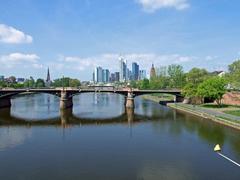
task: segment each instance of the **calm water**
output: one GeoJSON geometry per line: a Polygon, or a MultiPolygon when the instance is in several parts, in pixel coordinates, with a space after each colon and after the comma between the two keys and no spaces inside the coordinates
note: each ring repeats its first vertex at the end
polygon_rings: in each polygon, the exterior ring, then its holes
{"type": "Polygon", "coordinates": [[[177,112],[153,102],[136,98],[136,106],[135,111],[125,111],[123,98],[119,95],[109,94],[85,94],[74,97],[74,109],[59,113],[59,99],[51,95],[41,94],[24,96],[13,98],[11,109],[0,109],[0,180],[14,179],[28,180],[76,179],[112,179],[132,179],[146,180],[173,179],[240,179],[240,168],[232,164],[213,152],[214,145],[218,143],[222,144],[224,154],[240,163],[240,132],[194,116],[177,112]]]}

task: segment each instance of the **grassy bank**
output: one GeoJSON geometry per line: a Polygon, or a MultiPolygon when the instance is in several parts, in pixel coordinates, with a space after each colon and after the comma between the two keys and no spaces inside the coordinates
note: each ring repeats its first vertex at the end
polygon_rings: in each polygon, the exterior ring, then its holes
{"type": "Polygon", "coordinates": [[[161,101],[172,101],[174,100],[174,96],[173,95],[165,94],[154,94],[150,95],[143,95],[142,98],[144,99],[153,101],[159,103],[161,101]]]}
{"type": "MultiPolygon", "coordinates": [[[[199,106],[195,106],[187,104],[177,103],[178,104],[170,103],[169,102],[168,106],[177,110],[193,114],[197,116],[212,120],[218,123],[235,128],[240,130],[240,117],[235,115],[235,114],[230,114],[225,113],[221,108],[221,112],[219,109],[213,108],[208,108],[199,106]]],[[[228,108],[226,107],[222,108],[224,109],[228,108]]],[[[235,107],[233,108],[237,108],[239,107],[235,107]]],[[[232,108],[231,106],[230,108],[232,108]]]]}

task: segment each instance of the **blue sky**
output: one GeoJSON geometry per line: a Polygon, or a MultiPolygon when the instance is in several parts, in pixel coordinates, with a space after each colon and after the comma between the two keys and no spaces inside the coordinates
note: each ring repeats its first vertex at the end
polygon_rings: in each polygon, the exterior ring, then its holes
{"type": "Polygon", "coordinates": [[[18,77],[27,77],[31,76],[46,78],[46,70],[48,66],[54,79],[63,75],[74,77],[83,80],[90,80],[94,66],[102,66],[113,71],[118,71],[118,58],[120,54],[127,59],[129,66],[132,61],[138,61],[141,68],[149,71],[151,63],[161,66],[172,64],[182,64],[186,72],[193,67],[206,68],[211,71],[216,70],[227,70],[227,65],[240,57],[240,13],[239,9],[240,5],[240,0],[127,0],[57,0],[10,0],[1,2],[0,11],[0,74],[7,76],[14,75],[18,77]]]}

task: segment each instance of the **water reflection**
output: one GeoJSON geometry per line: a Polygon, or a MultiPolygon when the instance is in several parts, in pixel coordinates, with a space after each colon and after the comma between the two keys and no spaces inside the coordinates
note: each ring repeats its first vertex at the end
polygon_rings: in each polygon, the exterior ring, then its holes
{"type": "Polygon", "coordinates": [[[28,129],[24,128],[18,128],[14,127],[2,128],[0,126],[0,151],[2,151],[6,149],[16,147],[18,145],[23,144],[25,140],[31,137],[31,130],[29,131],[28,129]]]}

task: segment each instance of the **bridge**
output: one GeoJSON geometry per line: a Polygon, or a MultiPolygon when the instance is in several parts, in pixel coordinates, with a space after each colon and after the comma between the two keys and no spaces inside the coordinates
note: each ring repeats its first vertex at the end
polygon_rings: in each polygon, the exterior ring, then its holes
{"type": "Polygon", "coordinates": [[[134,108],[134,98],[137,96],[148,94],[157,94],[161,93],[174,95],[175,97],[175,102],[179,102],[183,101],[183,97],[181,95],[181,91],[179,90],[135,90],[130,88],[126,89],[119,90],[119,89],[108,90],[90,89],[77,89],[61,88],[57,88],[55,89],[0,89],[0,108],[11,107],[11,97],[21,94],[40,93],[45,93],[54,95],[59,97],[60,99],[60,109],[65,109],[72,108],[73,106],[73,102],[72,100],[73,96],[84,93],[111,93],[120,94],[124,96],[125,98],[125,104],[126,108],[134,108]]]}

